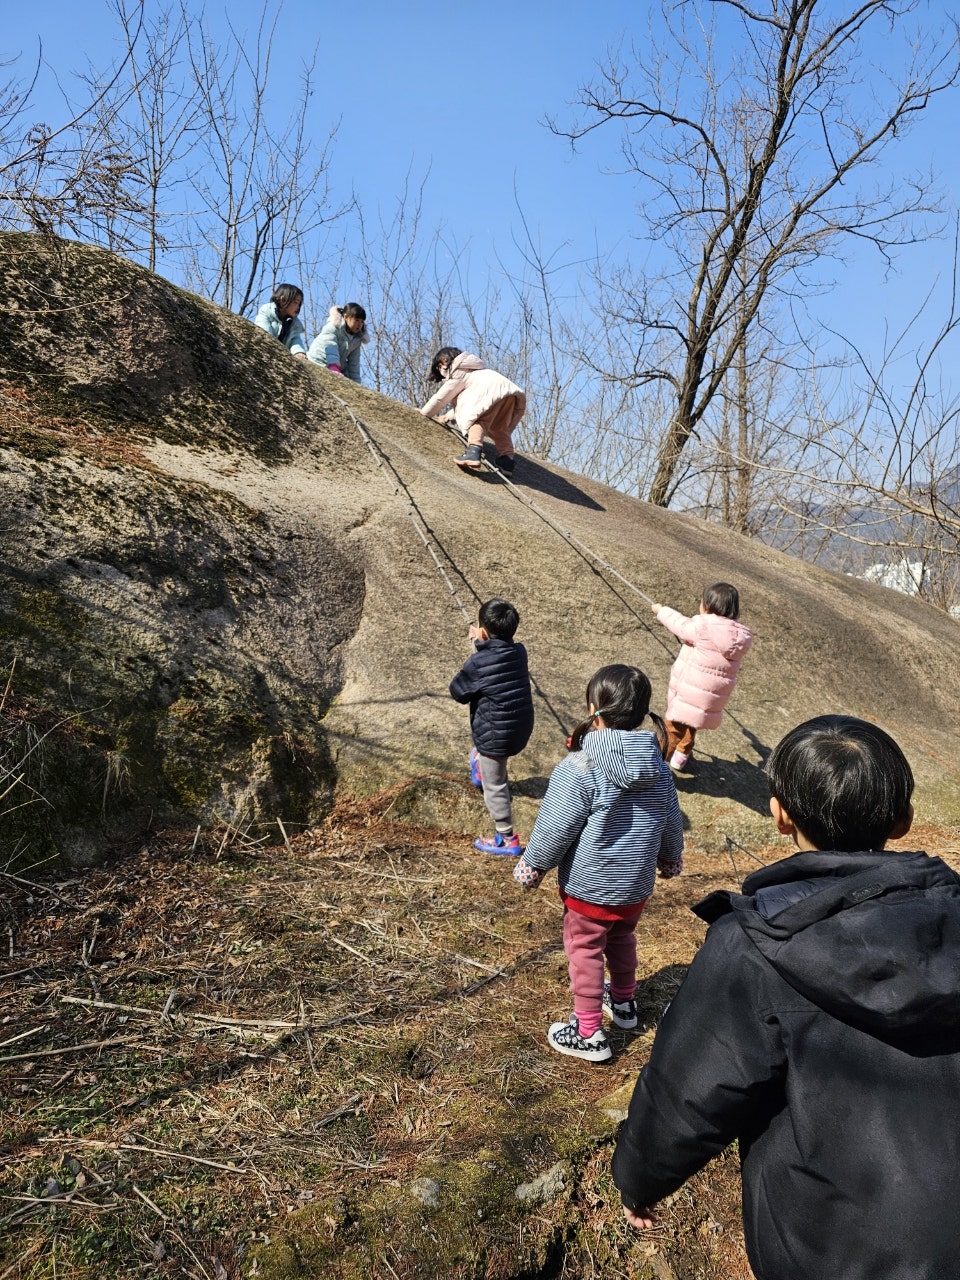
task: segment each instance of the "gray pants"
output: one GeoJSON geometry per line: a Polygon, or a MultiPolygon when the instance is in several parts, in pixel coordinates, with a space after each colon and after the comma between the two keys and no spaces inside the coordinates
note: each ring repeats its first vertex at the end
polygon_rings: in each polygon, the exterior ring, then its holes
{"type": "Polygon", "coordinates": [[[512,831],[512,809],[507,770],[507,757],[488,756],[478,751],[477,753],[483,785],[483,800],[497,831],[505,832],[512,831]]]}

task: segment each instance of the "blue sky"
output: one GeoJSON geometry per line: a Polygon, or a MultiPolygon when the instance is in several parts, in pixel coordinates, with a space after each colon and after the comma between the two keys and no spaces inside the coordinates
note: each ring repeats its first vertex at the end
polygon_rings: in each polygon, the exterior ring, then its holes
{"type": "MultiPolygon", "coordinates": [[[[408,172],[416,182],[429,170],[424,211],[428,225],[443,223],[449,240],[468,252],[471,278],[500,273],[499,260],[511,266],[516,260],[511,237],[521,234],[514,190],[544,251],[572,261],[601,253],[632,253],[642,261],[643,247],[635,241],[637,189],[629,177],[605,176],[603,169],[618,166],[619,140],[612,126],[586,140],[576,155],[541,123],[548,114],[567,120],[579,85],[594,78],[596,66],[624,38],[643,41],[648,6],[621,0],[523,2],[462,0],[454,5],[372,0],[362,4],[313,6],[286,1],[279,14],[274,85],[279,96],[287,83],[294,97],[302,57],[317,45],[317,85],[311,123],[321,138],[336,118],[343,120],[333,149],[332,178],[338,193],[355,189],[368,212],[390,207],[408,172]]],[[[905,251],[895,275],[886,278],[875,255],[855,251],[832,289],[815,303],[816,316],[872,351],[920,305],[938,274],[950,276],[951,246],[943,241],[905,251]]],[[[22,52],[26,69],[42,41],[44,58],[67,84],[70,72],[83,70],[87,61],[103,67],[115,53],[117,29],[104,0],[48,0],[43,6],[7,5],[1,39],[4,59],[22,52]]],[[[899,170],[935,169],[948,206],[956,210],[960,188],[960,92],[940,99],[890,156],[899,170]]],[[[228,17],[236,30],[255,30],[261,6],[250,0],[233,0],[228,17]]],[[[58,116],[48,78],[37,86],[37,118],[58,116]]],[[[934,26],[952,11],[949,5],[921,1],[917,17],[934,26]]],[[[205,8],[212,24],[219,27],[227,10],[214,1],[205,8]]],[[[878,41],[878,62],[886,52],[878,41]]]]}

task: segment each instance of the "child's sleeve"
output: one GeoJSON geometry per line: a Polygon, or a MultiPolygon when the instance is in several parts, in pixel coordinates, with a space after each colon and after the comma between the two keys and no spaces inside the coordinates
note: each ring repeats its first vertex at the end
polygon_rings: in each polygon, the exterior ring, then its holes
{"type": "Polygon", "coordinates": [[[575,753],[560,762],[554,769],[523,857],[527,866],[544,873],[559,864],[571,846],[580,836],[590,815],[593,799],[592,775],[577,762],[582,753],[575,753]]]}
{"type": "Polygon", "coordinates": [[[670,778],[668,792],[666,820],[661,838],[661,845],[657,860],[657,868],[663,878],[669,878],[681,874],[683,869],[682,855],[684,846],[682,816],[675,786],[670,778]]]}
{"type": "Polygon", "coordinates": [[[332,364],[339,365],[340,360],[339,345],[337,339],[336,324],[329,320],[323,327],[311,344],[307,354],[309,360],[316,364],[328,367],[332,364]]]}
{"type": "Polygon", "coordinates": [[[786,1056],[778,1019],[760,1014],[771,1002],[767,963],[745,938],[735,921],[713,925],[658,1026],[651,1055],[636,1084],[625,1123],[621,1126],[612,1162],[612,1178],[628,1208],[653,1205],[671,1193],[739,1135],[758,1132],[779,1107],[787,1071],[786,1056]]]}
{"type": "Polygon", "coordinates": [[[513,871],[513,876],[525,890],[532,890],[538,888],[544,877],[544,873],[531,866],[526,861],[522,854],[513,871]]]}
{"type": "Polygon", "coordinates": [[[293,336],[289,344],[289,349],[292,354],[307,355],[306,332],[303,322],[296,318],[292,329],[293,336]]]}
{"type": "Polygon", "coordinates": [[[678,611],[667,606],[662,606],[656,615],[657,620],[686,644],[694,644],[696,639],[697,625],[698,618],[687,617],[678,611]]]}
{"type": "Polygon", "coordinates": [[[420,410],[421,414],[428,417],[434,416],[443,408],[454,403],[466,385],[465,379],[458,377],[456,378],[448,378],[437,391],[420,410]]]}
{"type": "Polygon", "coordinates": [[[449,690],[452,697],[459,703],[468,703],[482,691],[482,678],[472,659],[468,660],[450,683],[449,690]]]}

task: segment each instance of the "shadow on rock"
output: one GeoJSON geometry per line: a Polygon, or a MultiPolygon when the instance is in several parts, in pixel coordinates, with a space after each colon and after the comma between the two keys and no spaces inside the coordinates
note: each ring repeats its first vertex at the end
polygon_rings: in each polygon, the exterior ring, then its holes
{"type": "Polygon", "coordinates": [[[684,795],[695,794],[734,801],[763,816],[769,815],[769,785],[763,766],[739,756],[732,760],[706,756],[695,756],[687,772],[675,774],[676,787],[682,803],[684,795]]]}

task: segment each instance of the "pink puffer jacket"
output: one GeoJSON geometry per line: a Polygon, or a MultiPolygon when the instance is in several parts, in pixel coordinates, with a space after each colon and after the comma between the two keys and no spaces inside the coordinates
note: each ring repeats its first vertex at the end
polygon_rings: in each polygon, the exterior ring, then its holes
{"type": "Polygon", "coordinates": [[[684,642],[671,670],[666,711],[666,719],[698,729],[714,729],[720,725],[723,710],[733,691],[741,663],[753,640],[752,632],[738,621],[713,614],[700,614],[690,618],[664,605],[657,613],[657,619],[684,642]]]}
{"type": "Polygon", "coordinates": [[[521,389],[503,375],[489,368],[475,355],[463,352],[453,360],[447,379],[419,412],[429,417],[439,413],[446,405],[455,404],[457,424],[464,432],[495,404],[509,395],[522,394],[521,389]]]}

